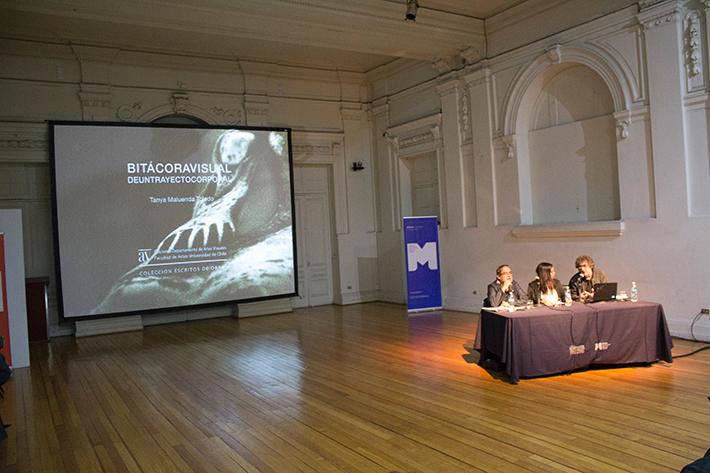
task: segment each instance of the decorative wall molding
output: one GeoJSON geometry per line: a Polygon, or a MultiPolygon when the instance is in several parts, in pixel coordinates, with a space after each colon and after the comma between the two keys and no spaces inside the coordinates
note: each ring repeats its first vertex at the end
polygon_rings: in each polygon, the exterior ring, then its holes
{"type": "Polygon", "coordinates": [[[422,133],[404,138],[399,140],[399,150],[403,151],[408,148],[423,144],[429,143],[433,143],[435,139],[434,135],[433,130],[429,130],[422,133]]]}
{"type": "Polygon", "coordinates": [[[109,86],[92,84],[81,84],[78,94],[82,109],[83,120],[107,120],[112,114],[112,94],[109,86]]]}
{"type": "Polygon", "coordinates": [[[402,210],[401,189],[400,160],[428,152],[435,152],[436,154],[439,177],[439,199],[440,213],[439,217],[441,228],[447,228],[446,181],[444,170],[444,151],[441,137],[442,121],[442,113],[437,113],[429,116],[388,128],[384,134],[389,144],[389,163],[391,182],[393,229],[397,231],[401,230],[402,210]]]}
{"type": "Polygon", "coordinates": [[[457,66],[451,58],[434,58],[431,63],[433,68],[440,74],[443,74],[452,70],[457,66]]]}
{"type": "Polygon", "coordinates": [[[112,100],[111,93],[101,94],[93,93],[79,92],[80,100],[83,108],[110,108],[112,100]]]}
{"type": "Polygon", "coordinates": [[[238,109],[225,109],[221,107],[216,106],[209,109],[215,116],[219,118],[218,123],[228,125],[232,125],[241,124],[243,121],[243,115],[242,110],[238,109]]]}
{"type": "Polygon", "coordinates": [[[547,49],[545,53],[549,59],[552,64],[558,64],[562,62],[562,49],[560,44],[556,44],[551,48],[547,49]]]}
{"type": "Polygon", "coordinates": [[[649,30],[656,27],[660,26],[666,23],[670,23],[676,21],[678,17],[677,12],[672,14],[668,15],[653,19],[653,20],[643,22],[642,25],[645,31],[649,30]]]}
{"type": "Polygon", "coordinates": [[[374,101],[372,104],[371,113],[375,119],[379,119],[387,116],[389,110],[389,106],[388,99],[385,97],[374,101]]]}
{"type": "Polygon", "coordinates": [[[700,15],[698,11],[694,10],[687,14],[685,21],[685,37],[687,73],[691,77],[698,75],[701,71],[700,22],[700,15]]]}
{"type": "Polygon", "coordinates": [[[641,11],[637,17],[645,32],[663,25],[675,22],[679,20],[682,13],[679,3],[675,1],[669,2],[647,2],[648,5],[641,7],[641,11]]]}
{"type": "Polygon", "coordinates": [[[47,150],[47,144],[46,140],[38,140],[16,137],[7,139],[0,138],[0,149],[29,149],[34,150],[38,149],[47,150]]]}
{"type": "Polygon", "coordinates": [[[699,10],[690,10],[686,15],[683,23],[684,27],[683,43],[686,75],[686,92],[691,93],[706,89],[703,61],[703,34],[702,15],[699,10]]]}
{"type": "Polygon", "coordinates": [[[620,80],[625,77],[621,71],[596,51],[587,48],[558,45],[550,50],[540,55],[527,66],[514,80],[505,99],[502,130],[505,135],[517,134],[517,129],[521,104],[528,93],[537,93],[529,88],[539,79],[545,70],[558,64],[579,64],[584,65],[595,71],[602,79],[608,87],[613,100],[615,111],[619,111],[629,109],[632,102],[631,88],[627,82],[620,80]],[[559,57],[560,63],[552,62],[559,57]],[[550,56],[549,51],[556,51],[550,56]]]}
{"type": "Polygon", "coordinates": [[[628,129],[630,125],[630,120],[626,119],[616,120],[616,126],[618,133],[618,139],[625,139],[629,137],[629,131],[628,129]]]}
{"type": "Polygon", "coordinates": [[[460,79],[450,79],[436,86],[436,90],[442,99],[450,95],[456,95],[456,100],[457,104],[459,132],[463,142],[467,142],[471,140],[471,121],[470,96],[466,82],[460,79]]]}
{"type": "Polygon", "coordinates": [[[185,114],[190,105],[190,95],[186,92],[176,92],[172,94],[172,95],[170,100],[173,106],[173,112],[176,114],[185,114]]]}
{"type": "Polygon", "coordinates": [[[205,99],[185,92],[175,92],[168,97],[167,101],[152,107],[148,107],[141,101],[130,102],[119,105],[115,111],[115,115],[120,121],[148,123],[165,116],[176,114],[193,116],[210,124],[233,125],[242,124],[244,113],[240,108],[228,108],[217,105],[213,106],[208,109],[198,105],[198,98],[205,99]]]}
{"type": "Polygon", "coordinates": [[[246,95],[244,101],[244,107],[246,111],[246,115],[247,125],[265,125],[268,121],[270,107],[269,98],[266,96],[262,96],[246,95]]]}
{"type": "Polygon", "coordinates": [[[124,121],[136,121],[137,118],[143,107],[143,105],[141,101],[131,103],[123,104],[117,107],[116,111],[116,115],[119,120],[124,121]]]}
{"type": "Polygon", "coordinates": [[[436,88],[438,95],[443,98],[444,97],[458,92],[460,85],[459,81],[455,79],[450,79],[452,80],[447,80],[437,85],[436,88]]]}
{"type": "Polygon", "coordinates": [[[462,78],[469,87],[475,87],[483,84],[490,83],[492,75],[490,68],[484,66],[477,70],[471,72],[462,78]]]}
{"type": "Polygon", "coordinates": [[[629,28],[594,40],[590,43],[601,49],[615,64],[629,86],[632,103],[645,103],[647,95],[645,71],[645,42],[639,24],[629,28]],[[632,39],[634,48],[623,51],[628,45],[632,39]]]}
{"type": "Polygon", "coordinates": [[[485,43],[483,48],[479,48],[471,46],[461,51],[460,55],[465,65],[473,64],[483,59],[484,55],[485,43]]]}
{"type": "Polygon", "coordinates": [[[332,164],[336,161],[339,148],[343,146],[344,138],[344,134],[340,133],[298,132],[293,132],[293,141],[292,145],[293,159],[295,164],[332,164]]]}
{"type": "Polygon", "coordinates": [[[686,110],[710,109],[710,94],[704,93],[699,93],[685,97],[684,103],[683,103],[686,110]]]}
{"type": "Polygon", "coordinates": [[[47,129],[46,124],[8,123],[4,123],[0,125],[0,163],[48,163],[48,152],[47,129]]]}
{"type": "Polygon", "coordinates": [[[383,135],[386,139],[388,144],[388,157],[387,162],[389,169],[389,189],[391,198],[390,200],[392,220],[392,229],[400,232],[402,219],[400,184],[400,177],[398,161],[399,149],[399,137],[391,134],[386,130],[383,135]]]}
{"type": "Polygon", "coordinates": [[[515,159],[516,153],[516,139],[514,134],[509,135],[504,135],[497,138],[498,144],[501,147],[505,148],[506,152],[506,159],[515,159]]]}
{"type": "Polygon", "coordinates": [[[629,128],[631,124],[631,119],[629,111],[625,110],[614,114],[615,123],[617,132],[617,139],[621,140],[629,138],[629,128]]]}
{"type": "Polygon", "coordinates": [[[341,117],[343,120],[356,121],[360,121],[364,114],[361,104],[343,104],[340,108],[341,117]]]}
{"type": "Polygon", "coordinates": [[[635,122],[640,121],[649,120],[649,108],[646,106],[631,110],[624,110],[613,114],[613,119],[614,117],[617,133],[617,139],[622,140],[626,139],[630,136],[631,126],[635,122]]]}
{"type": "Polygon", "coordinates": [[[293,147],[294,162],[306,164],[323,163],[332,163],[334,159],[334,152],[333,150],[335,143],[331,143],[329,144],[320,145],[308,144],[294,144],[293,147]]]}
{"type": "Polygon", "coordinates": [[[467,142],[471,140],[471,129],[470,106],[470,95],[467,87],[462,87],[463,91],[460,95],[459,104],[459,122],[460,132],[463,142],[467,142]]]}
{"type": "Polygon", "coordinates": [[[666,0],[639,0],[638,2],[640,10],[644,10],[649,8],[657,4],[661,3],[666,0]]]}
{"type": "Polygon", "coordinates": [[[396,140],[396,151],[399,157],[403,157],[428,151],[435,151],[440,144],[438,141],[440,136],[441,122],[442,117],[440,112],[433,115],[409,122],[388,128],[386,132],[387,138],[391,141],[396,140]]]}
{"type": "Polygon", "coordinates": [[[395,136],[390,135],[389,132],[386,131],[383,135],[387,141],[388,145],[391,151],[396,152],[400,151],[399,150],[399,138],[395,136]]]}
{"type": "Polygon", "coordinates": [[[511,234],[518,239],[547,239],[570,238],[612,238],[621,236],[624,233],[625,225],[623,221],[609,221],[607,222],[596,222],[569,224],[549,225],[523,225],[512,228],[511,234]]]}

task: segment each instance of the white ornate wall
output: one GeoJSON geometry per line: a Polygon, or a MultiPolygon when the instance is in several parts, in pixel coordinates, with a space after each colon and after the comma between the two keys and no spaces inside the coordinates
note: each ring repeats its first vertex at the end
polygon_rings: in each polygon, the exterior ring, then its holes
{"type": "MultiPolygon", "coordinates": [[[[533,279],[535,264],[546,259],[556,265],[561,279],[567,280],[573,273],[575,256],[589,253],[622,289],[637,281],[643,298],[663,302],[673,333],[688,336],[690,322],[702,307],[710,307],[710,299],[701,288],[710,275],[706,235],[710,234],[710,151],[708,133],[708,2],[672,1],[644,1],[590,21],[583,19],[591,6],[575,1],[549,4],[542,14],[514,9],[487,22],[489,58],[418,82],[421,96],[439,95],[439,103],[419,112],[419,117],[441,112],[448,226],[441,229],[444,300],[447,308],[471,311],[480,307],[485,287],[494,277],[494,270],[501,262],[511,264],[521,284],[533,279]],[[605,134],[617,157],[619,219],[587,223],[532,225],[531,170],[527,157],[529,117],[536,115],[536,95],[527,92],[541,86],[550,70],[581,65],[593,72],[607,90],[609,105],[602,108],[610,122],[598,133],[605,134]],[[556,20],[566,29],[551,30],[556,20]]],[[[397,198],[386,184],[391,178],[386,164],[391,157],[379,135],[383,130],[412,121],[411,109],[421,106],[402,91],[386,94],[387,84],[402,83],[394,76],[407,73],[394,70],[392,77],[371,76],[377,113],[373,135],[378,144],[376,149],[379,211],[382,223],[378,235],[381,285],[393,295],[403,287],[390,281],[402,281],[402,252],[396,250],[401,237],[398,229],[386,224],[397,198]]],[[[581,95],[599,85],[594,81],[578,80],[581,95]]],[[[710,320],[704,319],[695,331],[710,337],[710,320]]]]}
{"type": "MultiPolygon", "coordinates": [[[[72,46],[28,41],[0,40],[0,171],[0,208],[22,208],[25,239],[25,263],[28,277],[49,276],[50,335],[71,333],[72,326],[58,326],[47,135],[45,120],[88,120],[149,122],[163,116],[177,114],[193,116],[211,124],[228,124],[288,126],[293,128],[295,165],[326,164],[332,169],[334,220],[333,265],[336,302],[351,303],[376,299],[377,274],[371,142],[366,83],[362,74],[313,70],[246,61],[232,61],[128,51],[100,47],[72,46]],[[355,173],[350,170],[351,161],[361,161],[366,169],[355,173]]],[[[186,313],[162,314],[146,319],[145,324],[231,314],[231,309],[224,307],[186,313]]]]}
{"type": "MultiPolygon", "coordinates": [[[[486,20],[487,43],[484,51],[462,51],[459,60],[430,63],[401,59],[363,75],[338,71],[313,70],[246,61],[231,61],[14,40],[0,40],[0,207],[22,207],[27,276],[53,276],[50,194],[45,119],[148,121],[167,114],[184,113],[211,123],[292,126],[297,163],[329,165],[333,179],[334,276],[336,301],[346,303],[376,299],[404,302],[403,252],[399,223],[402,213],[396,163],[398,156],[417,151],[438,153],[442,218],[441,243],[445,306],[453,309],[476,310],[498,263],[512,264],[517,280],[528,282],[538,261],[553,261],[563,279],[571,276],[576,255],[591,253],[611,278],[627,288],[634,279],[641,287],[641,297],[663,302],[674,334],[688,335],[689,323],[701,307],[710,307],[710,300],[701,287],[710,277],[706,241],[710,230],[710,162],[708,68],[710,2],[694,0],[643,0],[630,5],[627,0],[602,2],[533,0],[486,20]],[[607,90],[614,136],[610,140],[617,158],[619,220],[557,225],[533,225],[529,162],[519,155],[529,149],[524,118],[535,115],[535,94],[529,94],[551,70],[570,66],[591,70],[607,90]],[[352,161],[363,162],[365,171],[349,171],[352,161]]],[[[710,322],[704,318],[699,331],[710,337],[710,322]]],[[[52,286],[49,303],[56,319],[56,303],[52,286]]]]}

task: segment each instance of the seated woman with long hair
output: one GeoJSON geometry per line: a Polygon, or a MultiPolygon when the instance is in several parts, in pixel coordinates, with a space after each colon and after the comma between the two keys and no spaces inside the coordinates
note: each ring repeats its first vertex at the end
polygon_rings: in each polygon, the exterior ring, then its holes
{"type": "Polygon", "coordinates": [[[560,282],[556,277],[556,272],[554,266],[550,263],[542,262],[536,266],[537,277],[528,284],[527,297],[536,304],[542,304],[548,306],[553,306],[559,303],[564,297],[564,291],[560,282]]]}

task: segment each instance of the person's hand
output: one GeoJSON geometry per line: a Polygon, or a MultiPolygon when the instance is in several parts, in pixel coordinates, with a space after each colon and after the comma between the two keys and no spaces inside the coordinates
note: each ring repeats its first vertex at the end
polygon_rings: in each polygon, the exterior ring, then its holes
{"type": "Polygon", "coordinates": [[[512,281],[508,280],[504,280],[501,284],[501,288],[503,292],[507,292],[510,287],[511,287],[512,283],[512,281]]]}
{"type": "Polygon", "coordinates": [[[593,291],[584,291],[580,293],[580,298],[582,302],[587,302],[593,299],[594,293],[593,291]]]}

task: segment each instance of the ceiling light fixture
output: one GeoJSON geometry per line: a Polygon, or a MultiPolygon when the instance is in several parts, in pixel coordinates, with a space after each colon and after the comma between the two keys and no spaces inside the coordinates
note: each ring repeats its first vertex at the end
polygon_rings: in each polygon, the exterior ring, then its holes
{"type": "Polygon", "coordinates": [[[416,21],[417,12],[419,5],[417,0],[407,0],[406,5],[405,21],[416,21]]]}

